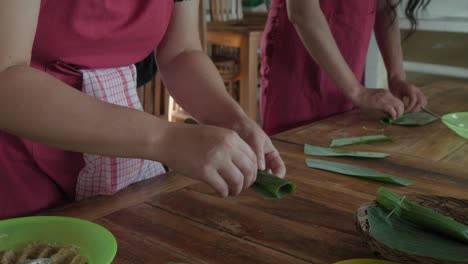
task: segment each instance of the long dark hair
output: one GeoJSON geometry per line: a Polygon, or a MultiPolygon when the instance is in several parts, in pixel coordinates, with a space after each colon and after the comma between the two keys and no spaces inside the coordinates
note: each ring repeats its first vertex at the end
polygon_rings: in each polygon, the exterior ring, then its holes
{"type": "MultiPolygon", "coordinates": [[[[407,17],[411,24],[411,26],[410,30],[406,35],[404,39],[406,40],[407,39],[416,31],[418,23],[417,14],[419,10],[424,9],[428,6],[431,1],[432,0],[408,0],[408,2],[404,10],[405,16],[407,17]]],[[[395,1],[393,0],[386,0],[387,2],[387,6],[390,10],[392,14],[392,24],[396,17],[397,15],[396,8],[401,4],[402,0],[395,1]]]]}
{"type": "Polygon", "coordinates": [[[411,34],[415,32],[417,27],[418,22],[417,19],[417,13],[421,8],[424,9],[428,6],[431,1],[432,0],[409,0],[409,1],[405,9],[405,13],[406,17],[410,20],[411,24],[411,28],[409,34],[411,34]]]}

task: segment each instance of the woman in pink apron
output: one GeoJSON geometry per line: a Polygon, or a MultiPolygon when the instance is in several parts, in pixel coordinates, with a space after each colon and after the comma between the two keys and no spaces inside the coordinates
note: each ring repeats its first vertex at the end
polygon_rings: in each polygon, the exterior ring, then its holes
{"type": "Polygon", "coordinates": [[[165,172],[160,162],[181,173],[207,183],[222,196],[235,195],[254,182],[257,168],[271,169],[281,178],[285,173],[284,165],[278,153],[262,130],[248,118],[226,92],[222,81],[208,57],[202,52],[197,27],[198,1],[148,0],[5,0],[0,3],[0,219],[29,214],[78,199],[100,194],[111,194],[133,183],[165,172]],[[158,67],[170,92],[182,106],[204,125],[171,124],[166,121],[142,112],[135,91],[136,72],[133,64],[143,59],[156,47],[158,67]],[[226,109],[222,113],[211,109],[226,109]]]}
{"type": "Polygon", "coordinates": [[[351,110],[354,106],[384,111],[395,119],[406,111],[419,111],[426,103],[426,98],[418,88],[407,82],[403,68],[398,21],[394,20],[394,7],[391,0],[319,0],[302,1],[288,0],[273,0],[271,6],[262,44],[262,83],[261,108],[264,130],[269,134],[273,134],[337,114],[351,110]],[[368,89],[363,86],[365,62],[371,34],[374,29],[388,71],[390,91],[382,89],[368,89]],[[408,97],[407,103],[403,98],[408,97]]]}

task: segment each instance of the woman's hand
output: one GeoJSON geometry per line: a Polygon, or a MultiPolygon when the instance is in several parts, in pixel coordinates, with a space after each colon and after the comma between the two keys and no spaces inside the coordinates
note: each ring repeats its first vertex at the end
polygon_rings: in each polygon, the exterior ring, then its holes
{"type": "Polygon", "coordinates": [[[403,101],[405,106],[405,112],[417,112],[421,111],[421,108],[427,105],[427,99],[426,97],[419,88],[403,79],[398,78],[394,78],[389,81],[389,88],[392,93],[403,101]]]}
{"type": "Polygon", "coordinates": [[[175,124],[168,127],[162,146],[156,146],[164,149],[165,153],[164,157],[162,161],[171,168],[187,176],[204,182],[211,186],[222,197],[237,195],[244,189],[249,187],[255,181],[257,172],[257,159],[254,153],[247,143],[242,140],[236,132],[226,129],[213,126],[209,126],[203,125],[197,126],[186,124],[175,124]]]}
{"type": "Polygon", "coordinates": [[[383,89],[370,89],[363,86],[359,86],[361,87],[353,90],[356,91],[351,95],[348,96],[355,106],[368,109],[378,110],[382,111],[386,113],[394,119],[401,117],[405,110],[403,102],[392,94],[389,90],[383,89]]]}
{"type": "Polygon", "coordinates": [[[257,165],[260,170],[271,170],[272,174],[282,178],[285,176],[286,170],[284,163],[278,152],[272,143],[270,139],[260,127],[252,120],[246,117],[239,122],[235,123],[232,129],[238,133],[243,140],[249,144],[253,151],[256,155],[257,159],[257,165]]]}
{"type": "Polygon", "coordinates": [[[159,157],[163,157],[161,161],[175,170],[193,178],[201,180],[209,184],[222,196],[235,195],[252,184],[256,178],[258,164],[270,169],[280,176],[284,176],[285,170],[284,165],[278,153],[267,136],[253,121],[249,121],[238,104],[228,94],[219,72],[201,47],[198,31],[198,13],[199,1],[185,1],[175,4],[168,29],[157,51],[158,68],[171,95],[181,107],[202,124],[210,124],[214,126],[199,126],[176,124],[170,126],[163,140],[164,152],[159,157]],[[184,72],[184,78],[180,77],[180,72],[184,72]]]}

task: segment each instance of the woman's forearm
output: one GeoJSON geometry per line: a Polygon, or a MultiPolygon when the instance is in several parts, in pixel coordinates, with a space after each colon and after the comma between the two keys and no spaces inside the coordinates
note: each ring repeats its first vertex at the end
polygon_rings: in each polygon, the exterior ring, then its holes
{"type": "Polygon", "coordinates": [[[241,120],[246,116],[241,108],[238,104],[228,93],[218,71],[207,55],[203,52],[198,50],[190,50],[182,53],[160,67],[163,79],[171,94],[181,107],[202,123],[230,128],[231,125],[241,120]]]}
{"type": "Polygon", "coordinates": [[[393,19],[386,0],[379,0],[377,15],[376,14],[375,33],[376,39],[380,49],[387,71],[389,80],[396,78],[405,78],[405,73],[403,67],[403,57],[402,53],[400,32],[398,16],[393,19]]]}
{"type": "Polygon", "coordinates": [[[361,86],[344,59],[336,43],[324,16],[323,12],[321,11],[319,1],[315,0],[309,1],[305,1],[287,0],[288,15],[290,20],[294,25],[306,49],[313,58],[328,75],[342,92],[350,97],[361,86]]]}
{"type": "Polygon", "coordinates": [[[82,93],[44,73],[27,66],[15,66],[0,73],[0,129],[42,143],[66,150],[113,156],[153,159],[158,159],[162,154],[152,147],[163,138],[167,123],[148,114],[128,108],[102,102],[82,93]]]}

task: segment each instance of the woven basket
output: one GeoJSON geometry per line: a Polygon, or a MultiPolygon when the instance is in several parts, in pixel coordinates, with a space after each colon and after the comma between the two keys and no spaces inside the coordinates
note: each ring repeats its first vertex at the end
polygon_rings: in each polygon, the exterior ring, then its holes
{"type": "MultiPolygon", "coordinates": [[[[430,258],[417,256],[404,253],[388,247],[375,239],[370,233],[367,211],[368,208],[376,206],[378,205],[374,202],[373,202],[362,205],[356,212],[356,227],[358,232],[363,239],[369,246],[375,255],[380,258],[400,263],[407,263],[416,264],[420,263],[429,264],[448,264],[461,263],[459,262],[455,262],[443,261],[430,258]]],[[[432,209],[437,212],[450,217],[464,224],[468,224],[468,200],[463,200],[447,197],[420,195],[406,195],[405,198],[421,205],[432,209]]]]}

